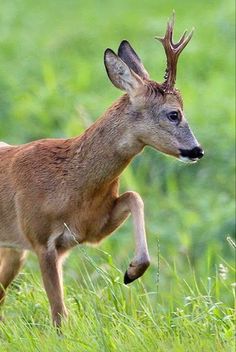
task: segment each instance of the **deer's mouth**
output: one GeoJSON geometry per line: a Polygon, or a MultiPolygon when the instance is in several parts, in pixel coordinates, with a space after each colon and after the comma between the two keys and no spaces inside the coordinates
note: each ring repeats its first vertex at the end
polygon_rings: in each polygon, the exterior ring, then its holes
{"type": "Polygon", "coordinates": [[[200,158],[193,158],[185,157],[180,155],[178,159],[183,162],[186,163],[192,163],[192,164],[197,162],[199,159],[200,158]]]}

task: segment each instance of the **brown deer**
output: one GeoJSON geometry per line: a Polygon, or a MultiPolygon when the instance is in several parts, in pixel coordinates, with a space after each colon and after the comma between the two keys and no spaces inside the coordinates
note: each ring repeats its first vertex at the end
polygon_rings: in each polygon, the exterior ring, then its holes
{"type": "Polygon", "coordinates": [[[164,38],[157,38],[163,44],[167,59],[167,66],[164,83],[160,84],[151,80],[140,59],[127,41],[122,41],[116,55],[110,48],[105,51],[104,60],[107,73],[112,83],[126,93],[111,106],[100,119],[93,124],[79,137],[67,139],[45,139],[18,146],[11,146],[1,142],[0,149],[0,301],[3,302],[7,288],[19,271],[29,250],[33,250],[38,257],[44,285],[51,307],[53,323],[60,327],[62,317],[67,315],[63,299],[62,266],[63,257],[70,249],[79,243],[97,243],[117,229],[131,213],[133,219],[135,250],[135,255],[125,274],[124,283],[128,284],[141,276],[150,264],[145,231],[143,202],[139,194],[129,191],[119,196],[119,176],[135,155],[141,152],[147,145],[186,162],[195,162],[205,154],[190,129],[183,112],[183,103],[179,90],[174,89],[178,57],[192,37],[192,32],[188,35],[184,34],[177,44],[173,42],[174,15],[172,20],[168,22],[167,29],[164,38]]]}

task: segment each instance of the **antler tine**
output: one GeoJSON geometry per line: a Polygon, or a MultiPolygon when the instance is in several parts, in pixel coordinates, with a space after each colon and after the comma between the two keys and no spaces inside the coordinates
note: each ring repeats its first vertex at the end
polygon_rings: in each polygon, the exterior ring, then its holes
{"type": "Polygon", "coordinates": [[[167,42],[171,43],[173,46],[173,31],[175,19],[175,13],[173,10],[172,19],[170,20],[168,19],[167,25],[166,32],[164,36],[165,37],[162,37],[156,36],[155,39],[159,40],[163,45],[165,49],[164,43],[167,42]]]}
{"type": "Polygon", "coordinates": [[[172,91],[176,80],[177,66],[178,58],[183,49],[184,49],[192,37],[194,29],[187,35],[187,31],[185,31],[180,39],[176,44],[173,40],[173,35],[175,20],[175,13],[174,11],[172,17],[167,23],[167,27],[166,32],[164,37],[155,37],[155,39],[159,40],[162,44],[164,48],[166,54],[167,60],[167,65],[166,72],[164,77],[166,81],[162,84],[164,91],[172,91]]]}
{"type": "Polygon", "coordinates": [[[194,27],[188,35],[187,34],[188,31],[186,29],[185,31],[180,39],[176,44],[172,43],[173,47],[176,49],[178,49],[179,54],[185,47],[191,39],[193,35],[194,31],[194,27]]]}
{"type": "Polygon", "coordinates": [[[175,48],[179,46],[183,43],[186,38],[187,32],[187,30],[185,30],[182,36],[177,43],[174,43],[172,42],[173,47],[175,48]]]}
{"type": "Polygon", "coordinates": [[[169,29],[170,38],[170,42],[173,46],[174,45],[173,40],[173,36],[175,21],[175,11],[173,11],[172,16],[172,17],[169,21],[168,19],[167,30],[169,29]]]}

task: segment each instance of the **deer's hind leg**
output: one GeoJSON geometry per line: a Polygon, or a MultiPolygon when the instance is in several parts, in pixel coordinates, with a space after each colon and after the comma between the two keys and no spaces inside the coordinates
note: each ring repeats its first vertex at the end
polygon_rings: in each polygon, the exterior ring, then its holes
{"type": "Polygon", "coordinates": [[[50,303],[53,323],[56,327],[60,329],[61,323],[63,317],[67,317],[67,311],[64,302],[63,286],[62,271],[62,254],[61,256],[53,245],[49,246],[40,246],[36,248],[36,252],[38,256],[42,276],[45,289],[50,303]]]}
{"type": "Polygon", "coordinates": [[[4,300],[6,294],[6,290],[7,288],[19,272],[24,262],[24,260],[26,256],[27,251],[23,250],[18,250],[10,248],[0,248],[0,304],[2,304],[4,300]]]}

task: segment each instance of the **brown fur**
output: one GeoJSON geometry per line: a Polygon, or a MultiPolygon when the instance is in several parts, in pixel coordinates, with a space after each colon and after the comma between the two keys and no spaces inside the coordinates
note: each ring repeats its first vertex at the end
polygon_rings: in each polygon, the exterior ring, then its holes
{"type": "MultiPolygon", "coordinates": [[[[141,152],[146,144],[164,152],[179,158],[179,148],[193,148],[197,143],[187,124],[182,111],[182,102],[179,93],[165,94],[159,89],[160,85],[146,78],[148,73],[142,75],[143,65],[139,69],[139,76],[129,69],[127,65],[111,51],[107,51],[105,58],[106,67],[110,78],[115,85],[127,91],[106,113],[79,137],[68,139],[45,139],[18,146],[0,145],[0,247],[5,247],[0,250],[0,282],[2,286],[0,293],[0,300],[4,298],[5,290],[19,270],[25,256],[25,250],[32,249],[38,256],[44,284],[50,303],[54,324],[60,326],[62,316],[67,316],[63,300],[62,273],[62,256],[78,243],[97,243],[114,231],[131,213],[134,223],[135,247],[135,256],[126,273],[125,282],[129,283],[143,274],[150,262],[146,240],[143,204],[141,197],[136,192],[127,192],[119,197],[119,176],[135,155],[141,152]],[[177,125],[172,123],[165,116],[171,110],[178,110],[182,121],[177,125]]],[[[136,56],[134,68],[139,62],[136,56]]],[[[125,48],[121,54],[125,57],[125,48]]],[[[131,56],[127,62],[133,61],[131,56]]]]}

